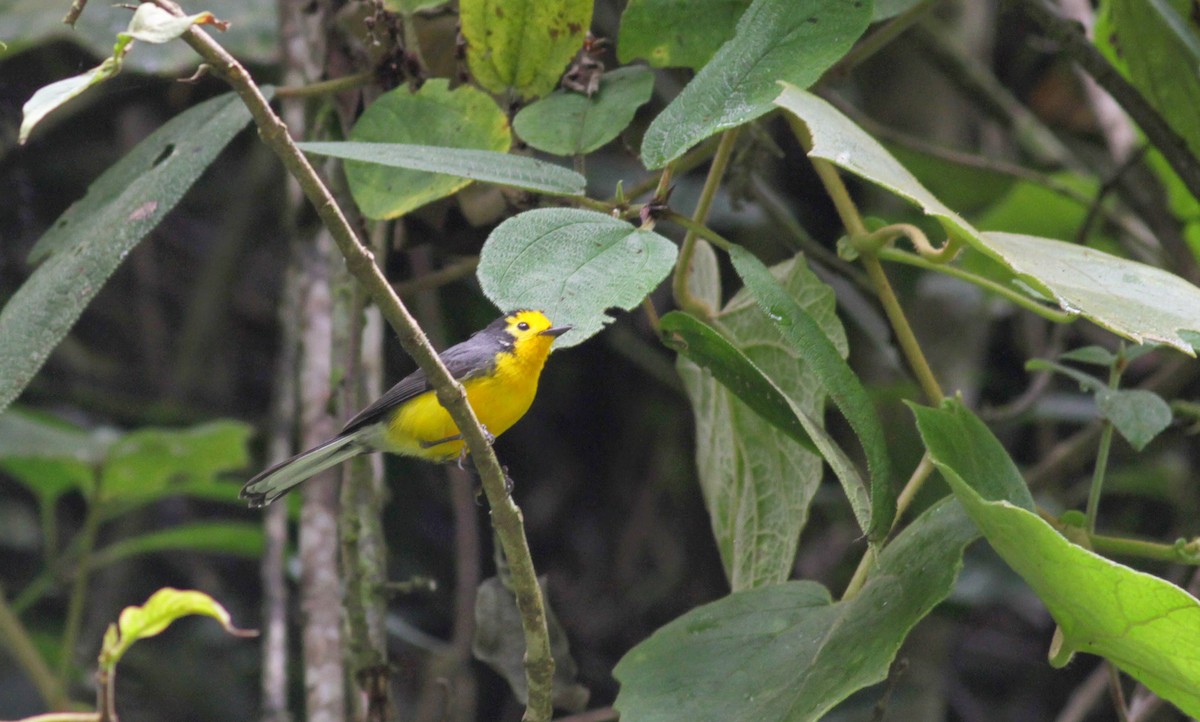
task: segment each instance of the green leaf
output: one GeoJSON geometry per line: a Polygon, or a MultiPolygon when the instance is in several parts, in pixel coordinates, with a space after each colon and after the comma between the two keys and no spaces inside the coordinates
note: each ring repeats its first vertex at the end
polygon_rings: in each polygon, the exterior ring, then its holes
{"type": "Polygon", "coordinates": [[[170,484],[213,482],[219,474],[241,469],[249,463],[247,443],[254,430],[248,424],[231,421],[217,421],[182,430],[146,428],[130,433],[112,447],[109,458],[101,473],[101,499],[107,501],[125,498],[154,497],[171,493],[170,484]]]}
{"type": "Polygon", "coordinates": [[[194,615],[207,616],[215,619],[232,635],[245,637],[258,635],[256,631],[240,630],[232,625],[229,613],[209,595],[196,591],[175,589],[170,587],[157,590],[143,606],[130,606],[122,610],[117,623],[111,624],[106,632],[100,655],[100,668],[110,673],[127,650],[137,641],[158,635],[179,618],[194,615]]]}
{"type": "Polygon", "coordinates": [[[909,403],[916,420],[917,426],[932,460],[940,469],[944,466],[957,470],[972,479],[977,493],[992,501],[1004,501],[1030,511],[1034,510],[1034,502],[1027,486],[1012,459],[979,418],[967,409],[959,399],[947,399],[938,409],[909,403]]]}
{"type": "Polygon", "coordinates": [[[1110,368],[1117,362],[1117,356],[1103,347],[1092,345],[1069,350],[1059,356],[1060,360],[1089,364],[1106,368],[1110,368]]]}
{"type": "MultiPolygon", "coordinates": [[[[822,480],[822,460],[761,416],[715,378],[683,356],[676,365],[693,406],[697,434],[696,458],[701,487],[725,570],[733,591],[784,582],[792,573],[799,538],[807,520],[810,503],[822,480]]],[[[778,331],[745,289],[740,290],[712,321],[740,354],[761,371],[813,442],[826,454],[848,493],[857,516],[865,528],[869,519],[869,501],[864,483],[855,468],[821,428],[825,393],[812,381],[807,359],[779,340],[778,331]]],[[[790,295],[807,308],[843,354],[846,347],[844,332],[836,315],[832,290],[813,275],[800,258],[794,258],[775,267],[773,273],[790,295]]],[[[692,292],[714,304],[720,295],[716,258],[707,244],[699,244],[692,262],[692,292]]]]}
{"type": "Polygon", "coordinates": [[[0,310],[0,411],[7,407],[27,385],[56,345],[62,340],[88,303],[133,247],[154,228],[238,131],[251,119],[248,110],[232,92],[197,105],[165,123],[95,181],[84,198],[72,205],[39,241],[31,253],[31,261],[46,259],[0,310]]]}
{"type": "Polygon", "coordinates": [[[68,457],[9,457],[0,459],[0,468],[38,497],[40,505],[51,508],[63,494],[76,490],[86,493],[90,493],[94,480],[95,472],[92,466],[68,457]]]}
{"type": "Polygon", "coordinates": [[[622,14],[618,38],[618,59],[624,64],[643,57],[654,67],[686,67],[697,69],[704,65],[723,44],[733,36],[737,21],[750,4],[752,0],[630,0],[622,14]]]}
{"type": "Polygon", "coordinates": [[[1067,366],[1043,359],[1030,359],[1025,366],[1026,370],[1033,371],[1049,370],[1066,376],[1076,381],[1083,388],[1096,393],[1100,392],[1108,388],[1106,383],[1098,378],[1067,366]]]}
{"type": "Polygon", "coordinates": [[[641,149],[643,163],[650,169],[660,168],[686,152],[692,146],[717,133],[749,122],[772,110],[781,80],[803,87],[808,86],[848,51],[870,22],[872,4],[865,0],[755,0],[740,18],[734,38],[727,42],[647,129],[641,149]]]}
{"type": "Polygon", "coordinates": [[[481,86],[495,94],[512,94],[524,100],[544,95],[554,88],[567,65],[580,49],[591,24],[593,0],[460,0],[461,31],[467,43],[467,58],[472,75],[481,86]]]}
{"type": "Polygon", "coordinates": [[[1200,120],[1192,110],[1200,104],[1200,42],[1185,19],[1194,11],[1193,4],[1187,0],[1105,0],[1098,17],[1103,21],[1096,36],[1098,45],[1120,58],[1118,65],[1131,82],[1161,114],[1175,132],[1184,138],[1193,155],[1200,155],[1200,120]]]}
{"type": "MultiPolygon", "coordinates": [[[[1044,602],[1063,634],[1060,652],[1078,651],[1101,655],[1191,716],[1200,715],[1200,659],[1194,651],[1200,647],[1200,603],[1185,591],[1161,579],[1120,565],[1068,541],[1032,511],[1001,500],[989,501],[975,489],[1010,483],[1008,470],[977,464],[970,468],[959,465],[963,458],[945,458],[931,446],[932,458],[965,509],[999,555],[1027,582],[1044,602]]],[[[981,424],[963,424],[956,432],[974,448],[1000,447],[999,441],[981,424]]],[[[973,417],[963,408],[954,412],[960,421],[973,417]]],[[[927,410],[927,414],[949,414],[947,410],[927,410]]]]}
{"type": "Polygon", "coordinates": [[[1195,353],[1180,331],[1200,329],[1200,289],[1177,276],[1160,269],[1114,256],[1085,247],[1050,239],[996,232],[984,233],[988,247],[1023,278],[1035,279],[1049,289],[1052,296],[1064,310],[1081,314],[1102,327],[1139,343],[1155,342],[1171,346],[1191,355],[1195,353]]]}
{"type": "Polygon", "coordinates": [[[383,5],[387,10],[404,15],[411,15],[419,11],[436,7],[447,4],[450,0],[383,0],[383,5]]]}
{"type": "Polygon", "coordinates": [[[1154,438],[1169,426],[1173,418],[1170,406],[1158,395],[1149,391],[1132,389],[1128,390],[1114,390],[1106,388],[1098,392],[1096,398],[1097,407],[1103,417],[1112,422],[1114,427],[1130,444],[1136,451],[1140,451],[1154,438]]]}
{"type": "Polygon", "coordinates": [[[116,56],[107,58],[99,65],[81,74],[52,83],[37,90],[22,107],[23,117],[18,136],[18,144],[24,144],[34,128],[48,114],[81,94],[90,87],[113,77],[119,73],[124,52],[124,47],[116,56]]]}
{"type": "MultiPolygon", "coordinates": [[[[484,150],[506,153],[512,144],[508,120],[504,113],[488,95],[470,86],[462,86],[451,91],[447,79],[434,79],[427,82],[415,93],[402,86],[379,97],[364,112],[350,133],[350,140],[366,143],[395,143],[484,150]]],[[[437,173],[387,167],[373,163],[349,161],[345,163],[346,176],[355,201],[366,216],[375,219],[396,218],[432,201],[454,194],[469,184],[469,180],[437,173]]]]}
{"type": "Polygon", "coordinates": [[[599,148],[618,136],[633,119],[637,109],[650,99],[654,84],[654,73],[643,67],[629,67],[615,70],[602,75],[597,93],[590,97],[572,90],[561,89],[523,108],[514,119],[514,128],[519,136],[532,147],[547,153],[566,156],[586,154],[599,148]]]}
{"type": "Polygon", "coordinates": [[[672,311],[661,318],[659,328],[664,344],[680,353],[712,374],[715,379],[768,422],[810,451],[817,451],[789,400],[770,379],[738,348],[705,323],[685,313],[672,311]]]}
{"type": "Polygon", "coordinates": [[[665,626],[625,655],[613,671],[621,686],[615,705],[623,718],[640,722],[761,722],[803,722],[817,719],[852,692],[884,679],[900,645],[914,625],[949,593],[960,569],[962,549],[978,535],[959,507],[948,499],[925,512],[882,551],[876,567],[859,594],[847,601],[831,602],[827,589],[813,582],[799,581],[739,592],[694,610],[665,626]]]}
{"type": "Polygon", "coordinates": [[[583,342],[613,320],[606,312],[610,308],[629,309],[635,306],[671,272],[677,252],[674,243],[651,231],[643,230],[605,214],[589,210],[562,208],[531,209],[507,220],[494,229],[482,248],[477,274],[484,294],[501,309],[532,308],[544,311],[557,325],[570,324],[575,327],[556,342],[559,349],[583,342]]]}
{"type": "Polygon", "coordinates": [[[296,144],[304,152],[396,168],[402,168],[515,187],[535,192],[571,196],[583,196],[587,179],[572,170],[536,159],[493,151],[388,143],[340,142],[308,142],[296,144]]]}
{"type": "Polygon", "coordinates": [[[786,86],[776,102],[805,122],[811,131],[813,142],[812,157],[822,158],[910,200],[939,221],[951,237],[967,243],[1015,272],[1025,285],[1058,302],[1064,311],[1081,314],[1103,327],[1140,343],[1150,341],[1167,344],[1191,355],[1195,353],[1180,332],[1200,329],[1200,289],[1165,271],[1087,248],[1046,238],[997,232],[981,233],[934,196],[873,138],[822,99],[793,86],[786,86]]]}
{"type": "MultiPolygon", "coordinates": [[[[787,294],[761,262],[752,254],[737,245],[728,250],[735,269],[766,314],[775,324],[780,333],[809,364],[813,375],[837,406],[857,436],[865,452],[871,477],[871,510],[868,536],[874,542],[880,541],[890,530],[895,511],[895,495],[890,478],[890,464],[883,427],[864,387],[825,333],[806,310],[787,294]]],[[[842,479],[853,504],[857,494],[850,480],[842,479]]]]}
{"type": "Polygon", "coordinates": [[[96,551],[91,561],[93,568],[111,564],[134,556],[167,551],[183,551],[225,554],[256,559],[263,553],[264,537],[262,525],[258,523],[218,521],[191,523],[122,539],[96,551]]]}

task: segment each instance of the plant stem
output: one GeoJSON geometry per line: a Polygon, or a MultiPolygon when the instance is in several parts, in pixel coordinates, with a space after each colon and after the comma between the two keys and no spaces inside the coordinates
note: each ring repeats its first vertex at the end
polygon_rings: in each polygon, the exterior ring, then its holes
{"type": "MultiPolygon", "coordinates": [[[[681,245],[673,277],[672,288],[674,299],[680,309],[704,319],[711,318],[714,312],[708,305],[693,295],[688,286],[697,235],[693,230],[688,230],[681,245]]],[[[740,131],[740,126],[725,132],[722,136],[692,218],[697,224],[704,224],[707,220],[714,199],[728,165],[740,131]]]]}
{"type": "MultiPolygon", "coordinates": [[[[290,175],[294,177],[333,237],[349,269],[377,305],[397,336],[401,346],[426,374],[440,404],[446,409],[462,434],[479,473],[492,511],[492,520],[513,571],[513,581],[526,641],[525,665],[530,695],[523,720],[537,722],[551,719],[551,684],[555,665],[551,654],[544,603],[525,536],[521,513],[508,492],[503,471],[474,412],[467,401],[463,387],[450,374],[404,304],[400,301],[345,217],[333,196],[290,136],[284,123],[275,113],[244,67],[206,33],[193,26],[182,37],[233,88],[249,109],[263,141],[277,154],[290,175]]],[[[157,4],[179,17],[184,14],[172,0],[156,0],[157,4]]]]}
{"type": "Polygon", "coordinates": [[[469,276],[478,268],[479,260],[478,256],[471,256],[452,263],[439,269],[404,282],[396,283],[393,287],[397,294],[402,297],[409,296],[420,292],[432,290],[469,276]]]}
{"type": "Polygon", "coordinates": [[[88,579],[92,562],[91,555],[94,548],[101,516],[101,478],[100,473],[97,468],[94,473],[93,491],[88,503],[83,527],[80,533],[79,552],[75,567],[58,667],[58,678],[60,685],[65,686],[71,667],[84,613],[88,579]]]}
{"type": "Polygon", "coordinates": [[[18,665],[23,668],[37,689],[47,707],[60,710],[68,707],[69,699],[63,690],[63,686],[36,648],[26,629],[8,603],[7,597],[0,592],[0,640],[3,640],[3,646],[9,649],[18,665]]]}
{"type": "Polygon", "coordinates": [[[275,89],[275,98],[302,98],[339,93],[364,87],[372,83],[375,78],[375,73],[371,70],[328,80],[301,85],[279,87],[275,89]]]}
{"type": "MultiPolygon", "coordinates": [[[[1103,423],[1095,465],[1085,513],[1085,527],[1088,534],[1092,536],[1095,532],[1099,503],[1102,490],[1114,432],[1114,427],[1111,421],[1105,419],[1103,423]]],[[[1117,389],[1123,365],[1122,354],[1118,353],[1118,358],[1110,371],[1109,388],[1117,389]]]]}
{"type": "Polygon", "coordinates": [[[964,281],[1000,296],[1024,309],[1055,323],[1070,323],[1077,319],[1076,315],[1046,306],[1005,285],[950,264],[932,262],[917,254],[894,248],[882,248],[876,254],[880,259],[904,264],[944,274],[964,281]]]}

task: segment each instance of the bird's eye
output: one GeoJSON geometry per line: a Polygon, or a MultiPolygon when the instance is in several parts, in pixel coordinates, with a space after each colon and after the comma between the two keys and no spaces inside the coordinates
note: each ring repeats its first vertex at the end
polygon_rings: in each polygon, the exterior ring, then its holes
{"type": "Polygon", "coordinates": [[[525,322],[521,322],[517,324],[517,329],[521,331],[529,331],[530,327],[529,323],[525,322]]]}

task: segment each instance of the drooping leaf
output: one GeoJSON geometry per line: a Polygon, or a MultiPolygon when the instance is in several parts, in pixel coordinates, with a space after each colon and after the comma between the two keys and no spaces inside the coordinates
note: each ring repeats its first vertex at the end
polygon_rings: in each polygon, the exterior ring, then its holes
{"type": "Polygon", "coordinates": [[[958,401],[950,401],[941,409],[917,409],[918,424],[934,462],[971,518],[1001,557],[1023,578],[1043,601],[1061,629],[1062,643],[1054,658],[1061,659],[1076,651],[1101,655],[1191,716],[1200,715],[1200,653],[1200,603],[1185,591],[1161,579],[1120,565],[1068,541],[1034,512],[977,490],[1011,483],[1012,461],[998,466],[970,463],[971,454],[942,454],[939,432],[932,432],[925,421],[938,416],[967,449],[1001,449],[999,441],[958,401]]]}
{"type": "Polygon", "coordinates": [[[833,603],[826,588],[806,580],[739,592],[692,611],[670,623],[626,654],[613,671],[621,686],[615,705],[623,718],[640,722],[672,722],[685,719],[694,722],[804,722],[815,720],[855,691],[885,678],[897,650],[913,626],[949,593],[961,567],[962,550],[978,535],[958,505],[948,498],[923,514],[882,551],[876,567],[857,596],[833,603]]]}
{"type": "MultiPolygon", "coordinates": [[[[784,582],[791,574],[801,531],[805,526],[811,501],[822,480],[822,459],[758,414],[713,375],[689,360],[685,352],[676,365],[692,404],[696,428],[696,463],[702,491],[726,575],[734,591],[784,582]]],[[[829,453],[831,465],[842,463],[839,471],[859,518],[868,516],[865,486],[853,468],[820,427],[825,396],[812,379],[806,360],[792,348],[779,342],[777,329],[743,288],[712,319],[724,337],[757,368],[762,371],[809,437],[829,453]]],[[[817,279],[798,258],[778,265],[773,272],[790,294],[815,317],[843,354],[846,348],[844,333],[835,312],[832,290],[817,279]]],[[[689,282],[693,295],[715,308],[720,301],[720,273],[710,245],[700,242],[693,257],[689,282]]]]}
{"type": "Polygon", "coordinates": [[[1081,314],[1099,325],[1140,343],[1151,341],[1166,344],[1192,355],[1194,351],[1181,333],[1200,329],[1200,290],[1184,280],[1162,270],[1087,248],[1046,238],[997,232],[982,233],[935,197],[873,138],[822,99],[793,86],[786,86],[776,103],[803,120],[811,132],[814,147],[809,155],[830,161],[911,201],[940,222],[951,237],[964,242],[1015,272],[1025,286],[1057,302],[1067,312],[1081,314]]]}
{"type": "Polygon", "coordinates": [[[702,67],[725,42],[733,37],[737,21],[752,0],[630,0],[623,11],[618,36],[618,58],[624,64],[643,57],[653,67],[689,67],[695,69],[702,67]]]}
{"type": "Polygon", "coordinates": [[[537,192],[569,196],[584,195],[586,180],[581,175],[569,169],[532,158],[491,151],[390,143],[356,142],[304,142],[296,145],[305,152],[390,167],[421,171],[459,178],[494,183],[537,192]]]}
{"type": "Polygon", "coordinates": [[[38,242],[31,254],[31,261],[46,259],[0,311],[0,411],[7,407],[27,385],[56,345],[62,340],[92,298],[133,247],[154,228],[231,139],[251,120],[248,110],[233,93],[209,100],[178,115],[144,140],[92,184],[86,196],[70,207],[38,242]]]}
{"type": "Polygon", "coordinates": [[[467,42],[467,58],[472,75],[481,86],[495,94],[511,93],[520,98],[527,99],[544,95],[554,88],[568,63],[580,49],[591,24],[593,0],[461,0],[459,13],[462,33],[467,42]]]}
{"type": "Polygon", "coordinates": [[[101,668],[110,672],[133,644],[142,639],[158,635],[179,618],[194,615],[213,617],[231,634],[244,637],[257,635],[256,631],[238,629],[232,625],[230,616],[223,606],[208,595],[198,591],[169,588],[158,589],[142,606],[130,606],[122,610],[117,623],[111,624],[105,634],[99,659],[101,668]]]}
{"type": "Polygon", "coordinates": [[[740,350],[711,327],[685,313],[673,311],[660,318],[659,330],[665,345],[672,348],[709,372],[725,387],[768,422],[811,451],[817,451],[787,398],[762,371],[740,350]]]}
{"type": "MultiPolygon", "coordinates": [[[[472,646],[473,655],[504,677],[518,700],[524,704],[528,699],[528,684],[524,663],[526,644],[521,616],[514,593],[496,576],[483,581],[477,589],[475,608],[476,625],[472,646]]],[[[546,620],[555,667],[552,683],[553,704],[555,708],[571,712],[579,712],[586,708],[590,692],[577,681],[578,668],[570,653],[569,641],[552,607],[546,605],[546,620]]],[[[547,599],[545,577],[538,579],[543,597],[547,599]]]]}
{"type": "Polygon", "coordinates": [[[92,568],[102,567],[134,556],[167,551],[173,552],[184,551],[225,554],[249,558],[261,557],[264,545],[264,535],[261,523],[218,521],[214,522],[197,522],[145,533],[122,539],[97,550],[92,557],[92,568]]]}
{"type": "Polygon", "coordinates": [[[22,107],[22,121],[18,136],[18,144],[24,144],[38,123],[50,113],[81,94],[92,86],[116,76],[120,70],[125,50],[123,45],[114,56],[107,58],[99,65],[81,74],[60,80],[38,89],[22,107]]]}
{"type": "MultiPolygon", "coordinates": [[[[461,86],[451,91],[446,79],[434,79],[427,82],[415,93],[402,86],[379,97],[365,110],[350,133],[350,140],[363,143],[394,143],[482,150],[506,153],[511,145],[511,135],[506,115],[488,95],[470,86],[461,86]]],[[[432,201],[454,194],[470,183],[466,178],[355,161],[346,161],[345,172],[355,201],[366,216],[376,219],[396,218],[432,201]]]]}
{"type": "MultiPolygon", "coordinates": [[[[753,254],[736,245],[729,252],[734,267],[750,292],[783,337],[811,367],[813,377],[834,402],[854,431],[866,455],[871,478],[871,510],[868,535],[872,541],[879,541],[890,530],[895,511],[895,492],[891,485],[890,464],[883,427],[864,387],[825,333],[808,312],[786,293],[761,262],[753,254]]],[[[842,479],[853,503],[857,495],[853,480],[842,479]]]]}
{"type": "Polygon", "coordinates": [[[673,243],[654,232],[635,228],[626,222],[595,211],[565,208],[549,208],[527,211],[505,221],[491,232],[481,252],[477,274],[484,294],[500,308],[535,308],[545,311],[555,324],[570,324],[575,327],[558,340],[556,348],[570,347],[587,339],[613,320],[606,312],[610,308],[629,309],[636,305],[668,275],[678,252],[673,243]]]}
{"type": "Polygon", "coordinates": [[[641,149],[643,163],[650,169],[661,168],[707,137],[758,118],[772,109],[780,80],[805,88],[848,51],[870,22],[872,4],[866,0],[755,0],[739,19],[734,37],[726,43],[647,129],[641,149]]]}
{"type": "Polygon", "coordinates": [[[651,98],[654,82],[654,73],[643,67],[635,66],[614,70],[602,76],[598,90],[592,97],[570,90],[559,90],[523,108],[514,119],[514,128],[520,137],[532,147],[551,154],[567,156],[585,154],[597,149],[614,139],[633,120],[636,110],[651,98]]]}

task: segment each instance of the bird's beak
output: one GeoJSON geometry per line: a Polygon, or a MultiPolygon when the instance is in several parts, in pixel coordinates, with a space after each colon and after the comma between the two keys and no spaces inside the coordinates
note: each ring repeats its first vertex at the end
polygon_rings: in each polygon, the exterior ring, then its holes
{"type": "Polygon", "coordinates": [[[570,325],[563,325],[565,326],[552,327],[537,334],[542,336],[559,337],[574,327],[570,325]]]}

